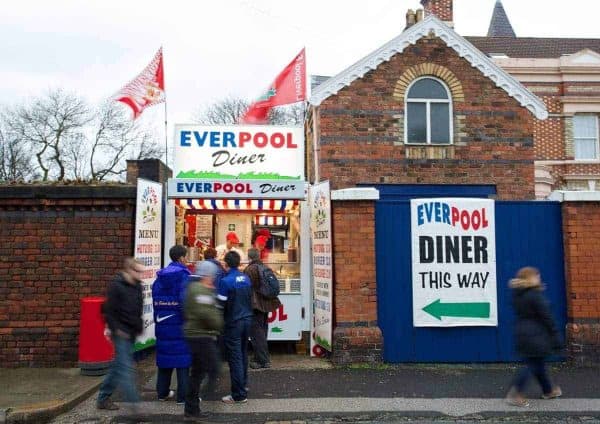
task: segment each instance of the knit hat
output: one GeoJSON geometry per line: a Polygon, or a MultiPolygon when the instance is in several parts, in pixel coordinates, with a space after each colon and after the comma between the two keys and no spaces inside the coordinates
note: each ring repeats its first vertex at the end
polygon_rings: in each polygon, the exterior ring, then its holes
{"type": "Polygon", "coordinates": [[[218,269],[216,265],[210,261],[203,261],[197,262],[194,274],[190,277],[196,279],[200,279],[205,277],[209,277],[212,279],[214,279],[218,271],[218,269]]]}

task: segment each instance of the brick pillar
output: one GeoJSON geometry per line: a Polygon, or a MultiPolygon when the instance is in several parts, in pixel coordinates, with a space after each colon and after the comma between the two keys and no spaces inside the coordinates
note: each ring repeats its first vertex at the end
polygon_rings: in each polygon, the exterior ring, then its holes
{"type": "Polygon", "coordinates": [[[127,173],[126,180],[128,184],[137,184],[137,178],[141,178],[162,183],[166,183],[168,179],[172,177],[172,170],[165,165],[160,159],[143,159],[141,160],[127,160],[127,173]]]}
{"type": "Polygon", "coordinates": [[[596,257],[600,248],[600,201],[584,202],[580,201],[574,202],[565,201],[562,206],[565,255],[565,268],[567,284],[567,296],[568,322],[566,331],[567,337],[567,345],[569,360],[577,365],[597,365],[600,361],[600,269],[597,265],[596,257]]]}
{"type": "Polygon", "coordinates": [[[375,201],[332,201],[332,214],[333,248],[335,269],[334,280],[334,306],[333,363],[344,364],[355,362],[381,362],[383,342],[382,333],[378,326],[377,315],[375,236],[375,201]]]}

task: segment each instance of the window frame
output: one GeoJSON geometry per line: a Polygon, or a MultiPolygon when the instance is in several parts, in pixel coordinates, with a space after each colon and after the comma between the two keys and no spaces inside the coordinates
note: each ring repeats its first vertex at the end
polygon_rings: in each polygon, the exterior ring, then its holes
{"type": "Polygon", "coordinates": [[[448,146],[453,145],[454,139],[453,116],[453,104],[451,92],[444,81],[431,75],[424,75],[413,80],[406,89],[404,99],[404,144],[415,146],[448,146]],[[431,104],[433,103],[448,104],[449,114],[449,143],[431,143],[431,104]],[[408,103],[424,103],[426,106],[426,128],[427,140],[424,142],[408,142],[408,103]],[[422,79],[430,79],[439,82],[445,90],[448,97],[447,99],[435,99],[413,98],[409,99],[408,95],[413,85],[422,79]]]}
{"type": "Polygon", "coordinates": [[[597,114],[589,113],[575,113],[572,118],[573,126],[573,157],[575,161],[596,161],[600,160],[600,125],[599,118],[597,114]],[[595,157],[591,158],[577,158],[576,153],[577,149],[576,148],[577,140],[591,140],[591,137],[575,137],[575,116],[586,117],[593,117],[595,122],[596,129],[595,140],[596,147],[595,151],[596,153],[595,157]]]}

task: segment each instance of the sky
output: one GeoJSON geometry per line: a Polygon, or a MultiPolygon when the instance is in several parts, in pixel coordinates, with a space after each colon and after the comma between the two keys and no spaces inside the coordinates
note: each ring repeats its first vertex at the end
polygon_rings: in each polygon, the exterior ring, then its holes
{"type": "MultiPolygon", "coordinates": [[[[302,48],[306,48],[307,74],[333,76],[401,33],[405,25],[406,10],[420,8],[419,0],[168,0],[21,0],[3,2],[0,23],[0,104],[21,103],[59,87],[80,95],[92,103],[98,103],[111,96],[136,75],[150,62],[159,47],[163,45],[169,144],[174,123],[189,123],[195,112],[224,97],[233,96],[251,99],[257,97],[302,48]]],[[[600,38],[600,27],[597,22],[600,0],[503,0],[504,7],[518,36],[600,38]]],[[[455,30],[462,35],[486,35],[495,0],[454,0],[455,30]]],[[[161,123],[157,128],[164,140],[165,107],[159,105],[145,111],[141,118],[148,123],[161,123]]]]}

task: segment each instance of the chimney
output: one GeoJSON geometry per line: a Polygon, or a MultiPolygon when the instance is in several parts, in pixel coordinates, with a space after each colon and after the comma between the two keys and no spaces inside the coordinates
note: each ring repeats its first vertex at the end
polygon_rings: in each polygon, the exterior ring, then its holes
{"type": "Polygon", "coordinates": [[[451,27],[453,27],[453,0],[421,0],[421,4],[423,5],[425,12],[425,17],[429,16],[430,14],[434,14],[441,20],[451,27]]]}
{"type": "Polygon", "coordinates": [[[418,9],[416,12],[416,21],[417,23],[422,21],[424,17],[424,10],[422,9],[418,9]]]}
{"type": "Polygon", "coordinates": [[[410,9],[409,8],[406,14],[406,25],[405,30],[409,28],[415,24],[416,22],[416,15],[414,10],[410,9]]]}

